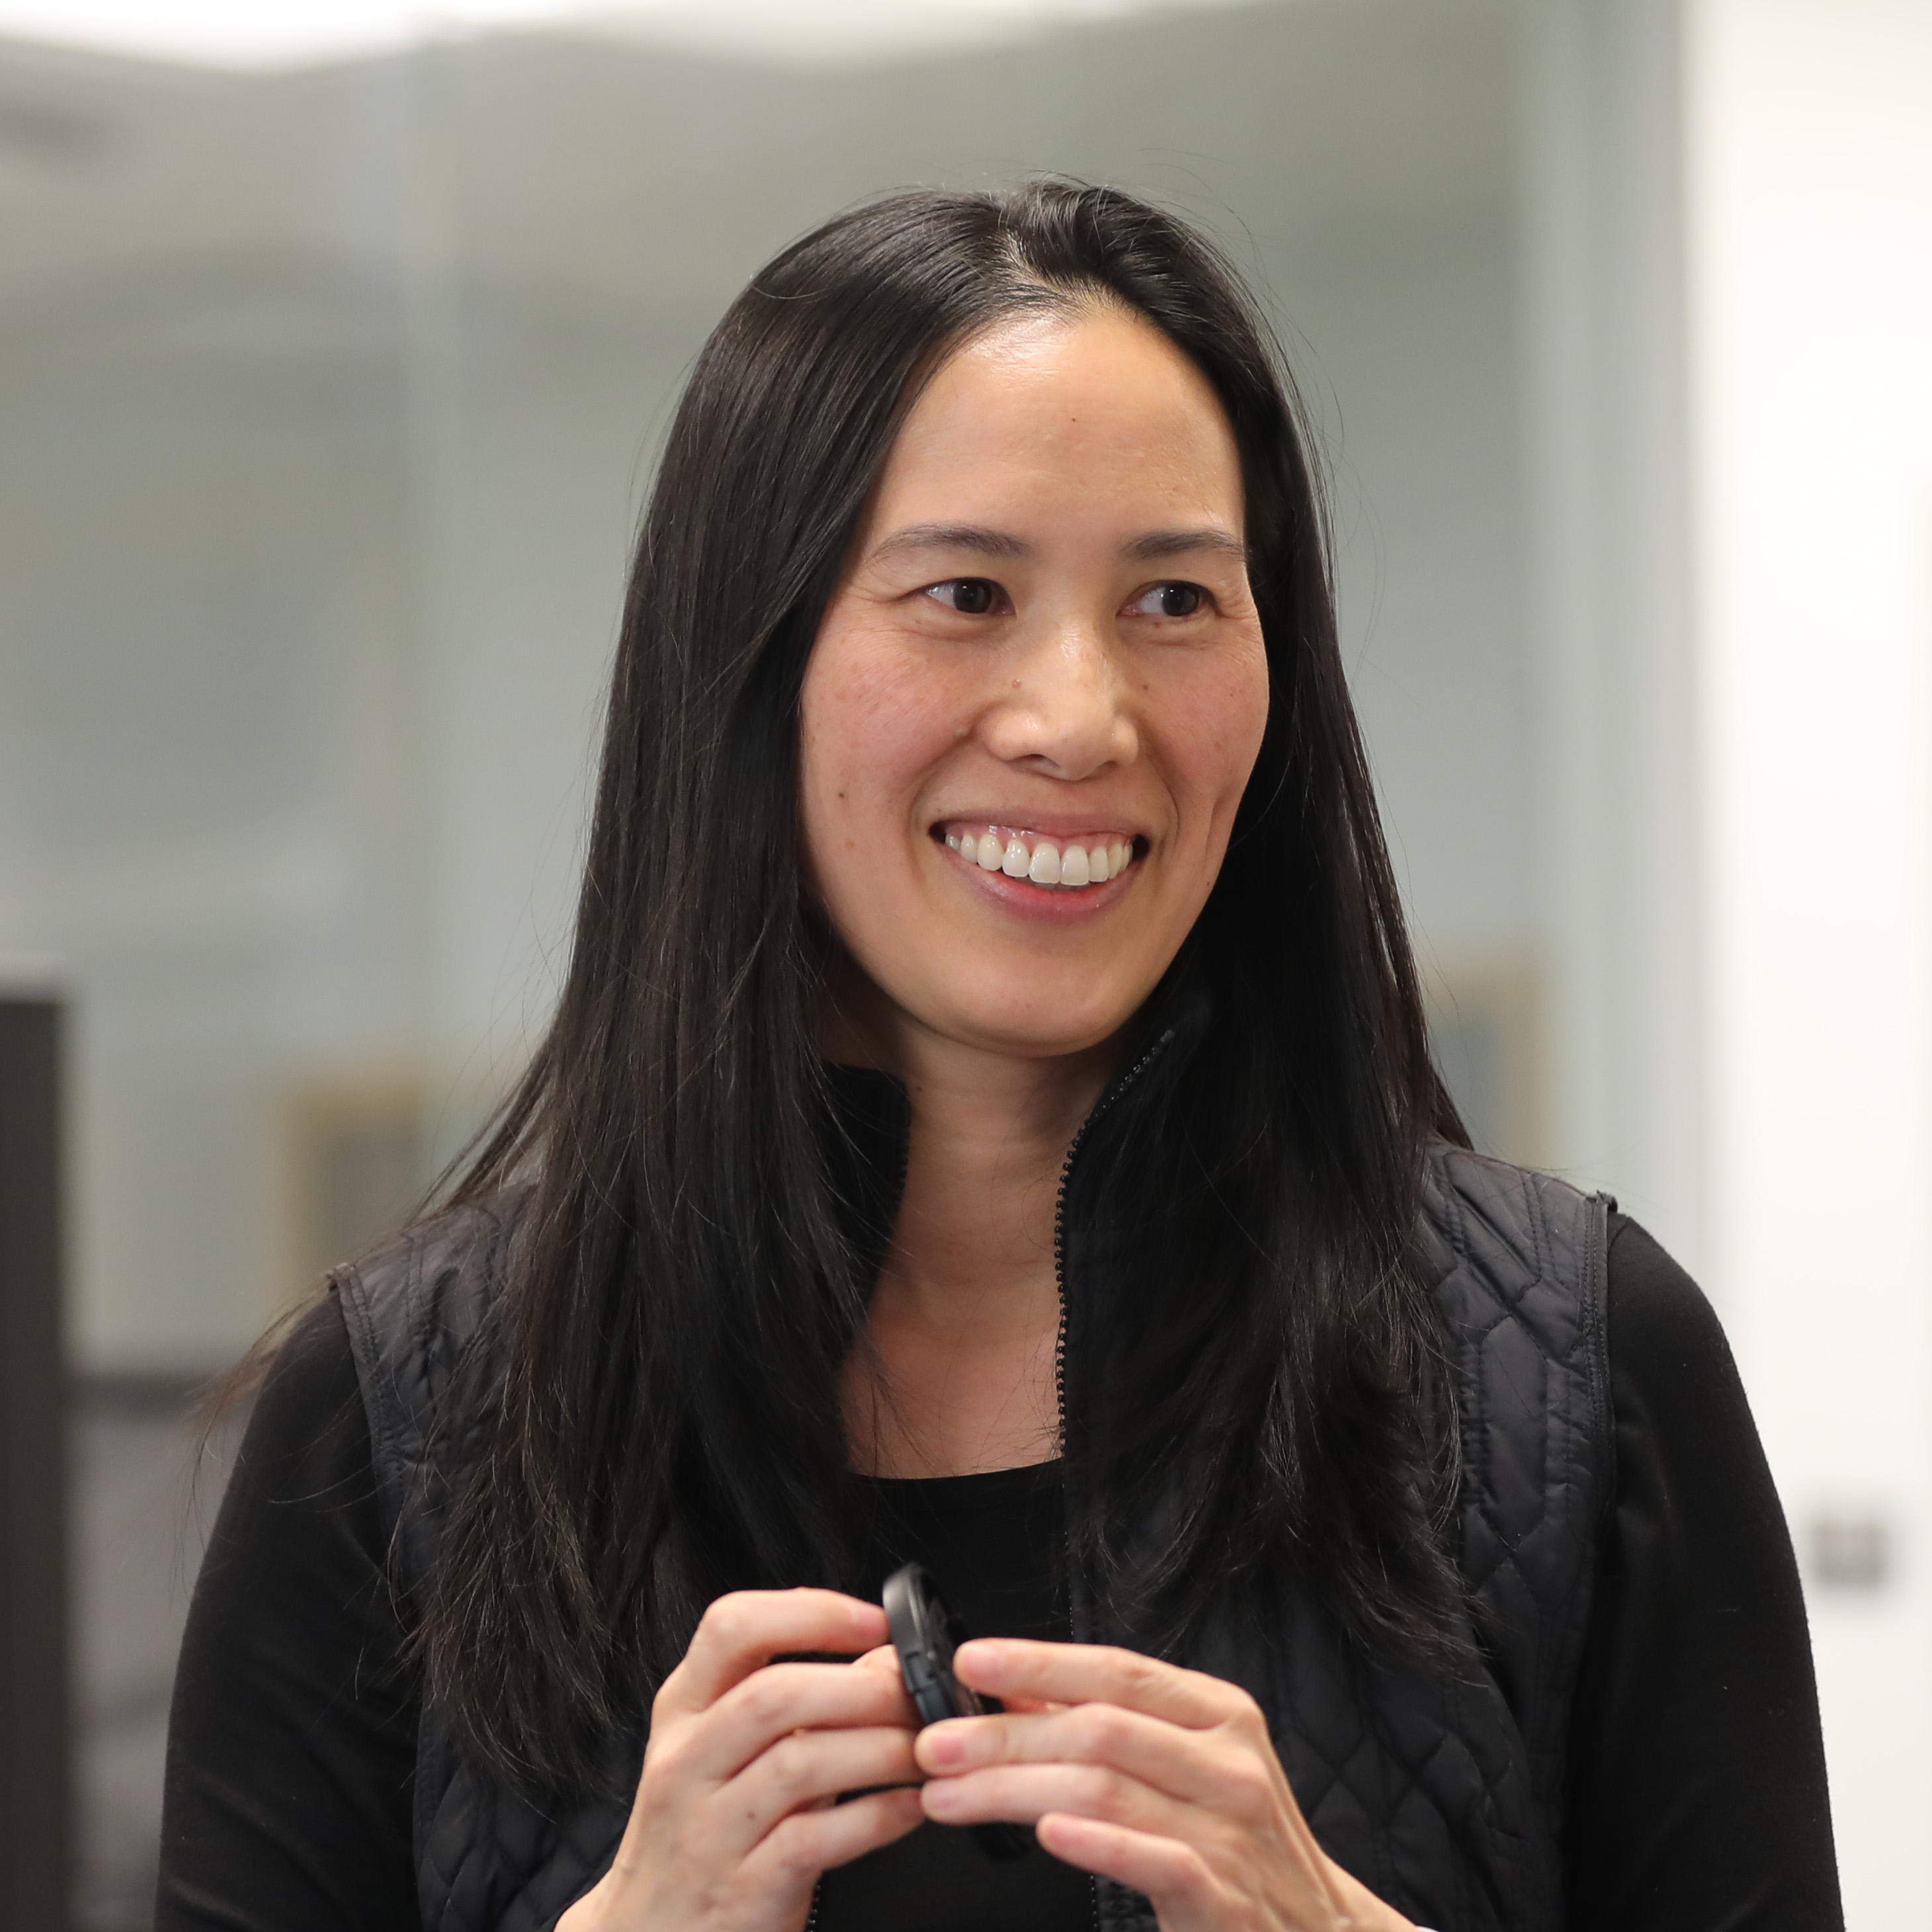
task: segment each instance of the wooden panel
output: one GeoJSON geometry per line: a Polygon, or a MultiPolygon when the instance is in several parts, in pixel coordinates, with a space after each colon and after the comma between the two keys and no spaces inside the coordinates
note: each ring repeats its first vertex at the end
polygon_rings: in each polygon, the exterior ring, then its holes
{"type": "Polygon", "coordinates": [[[1424,978],[1432,1046],[1438,1065],[1478,1150],[1533,1166],[1546,1160],[1540,988],[1535,968],[1526,956],[1494,956],[1436,963],[1424,978]]]}
{"type": "Polygon", "coordinates": [[[314,1076],[290,1085],[279,1105],[280,1156],[277,1214],[277,1295],[278,1308],[313,1291],[329,1268],[356,1256],[405,1221],[418,1205],[429,1178],[422,1082],[412,1068],[375,1066],[314,1076]]]}

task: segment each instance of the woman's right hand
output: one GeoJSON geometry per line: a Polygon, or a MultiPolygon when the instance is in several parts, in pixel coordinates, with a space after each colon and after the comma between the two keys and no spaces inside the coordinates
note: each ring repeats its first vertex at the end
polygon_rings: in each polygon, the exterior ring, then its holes
{"type": "Polygon", "coordinates": [[[610,1870],[560,1919],[555,1932],[799,1932],[821,1873],[904,1834],[922,1818],[913,1743],[917,1720],[904,1690],[881,1608],[828,1590],[801,1589],[728,1594],[707,1608],[685,1656],[657,1693],[637,1797],[610,1870]],[[854,1664],[771,1663],[772,1658],[797,1652],[862,1653],[854,1664]],[[837,1804],[838,1793],[879,1786],[901,1786],[837,1804]]]}

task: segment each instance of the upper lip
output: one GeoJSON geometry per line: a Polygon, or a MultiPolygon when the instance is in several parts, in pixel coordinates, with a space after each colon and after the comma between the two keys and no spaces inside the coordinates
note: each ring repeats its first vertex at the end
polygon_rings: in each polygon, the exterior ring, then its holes
{"type": "Polygon", "coordinates": [[[1131,841],[1142,836],[1138,828],[1122,819],[1057,812],[1036,812],[1010,807],[944,812],[932,821],[934,828],[950,824],[1003,827],[1056,838],[1118,838],[1131,841]]]}

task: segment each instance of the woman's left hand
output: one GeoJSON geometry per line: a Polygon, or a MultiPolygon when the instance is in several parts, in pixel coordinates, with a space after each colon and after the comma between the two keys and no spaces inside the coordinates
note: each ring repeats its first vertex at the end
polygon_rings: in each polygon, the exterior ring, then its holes
{"type": "Polygon", "coordinates": [[[1146,1894],[1166,1932],[1412,1932],[1409,1923],[1324,1853],[1301,1814],[1254,1700],[1226,1682],[1116,1648],[982,1638],[960,1647],[954,1665],[962,1681],[1006,1704],[1004,1714],[945,1720],[923,1729],[915,1742],[927,1816],[950,1825],[1000,1820],[1034,1824],[1042,1845],[1064,1861],[1146,1894]]]}

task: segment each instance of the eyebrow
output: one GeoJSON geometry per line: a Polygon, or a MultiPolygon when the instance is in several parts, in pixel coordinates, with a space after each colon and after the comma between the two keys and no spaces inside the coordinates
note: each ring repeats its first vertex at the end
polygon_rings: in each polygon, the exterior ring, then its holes
{"type": "MultiPolygon", "coordinates": [[[[930,549],[962,550],[991,557],[1018,557],[1030,554],[1034,547],[1010,533],[980,526],[925,524],[908,526],[883,540],[872,554],[875,559],[930,549]]],[[[1140,561],[1156,560],[1202,550],[1219,552],[1245,562],[1247,550],[1239,538],[1216,526],[1150,532],[1123,546],[1122,554],[1140,561]]]]}
{"type": "Polygon", "coordinates": [[[1244,562],[1247,555],[1245,544],[1233,535],[1217,527],[1207,526],[1194,529],[1180,529],[1150,532],[1124,546],[1124,554],[1138,560],[1155,560],[1202,550],[1218,552],[1244,562]]]}
{"type": "Polygon", "coordinates": [[[1012,557],[1029,554],[1032,547],[1014,536],[983,526],[929,524],[908,526],[883,540],[872,554],[878,559],[908,552],[937,549],[962,550],[988,556],[1012,557]]]}

